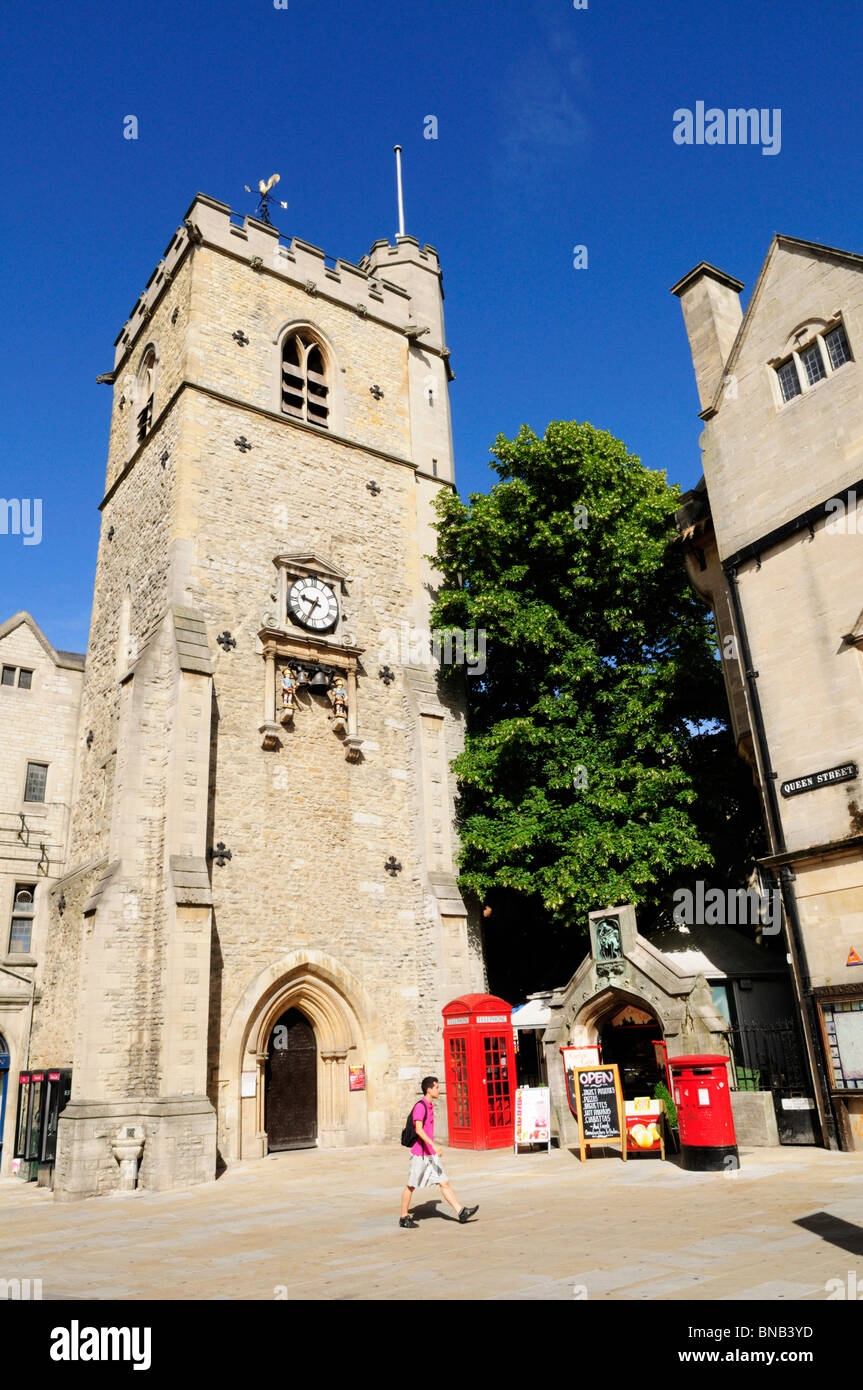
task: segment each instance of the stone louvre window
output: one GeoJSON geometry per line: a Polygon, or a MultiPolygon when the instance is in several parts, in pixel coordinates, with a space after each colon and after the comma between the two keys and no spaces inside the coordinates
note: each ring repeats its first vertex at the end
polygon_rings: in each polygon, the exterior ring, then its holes
{"type": "Polygon", "coordinates": [[[35,885],[16,883],[13,900],[13,909],[8,949],[10,954],[30,954],[33,919],[35,911],[35,885]]]}
{"type": "Polygon", "coordinates": [[[43,803],[45,799],[48,766],[40,763],[28,762],[25,788],[24,801],[43,803]]]}
{"type": "Polygon", "coordinates": [[[844,327],[841,322],[818,334],[807,344],[798,348],[785,360],[774,364],[783,404],[800,395],[852,359],[851,353],[844,327]]]}
{"type": "Polygon", "coordinates": [[[151,396],[138,416],[137,423],[137,441],[142,442],[145,438],[150,428],[152,421],[152,411],[153,401],[151,396]]]}
{"type": "Polygon", "coordinates": [[[155,349],[151,346],[146,349],[139,372],[136,395],[136,400],[143,405],[138,412],[136,422],[136,440],[139,444],[145,439],[152,425],[155,381],[157,362],[155,349]]]}
{"type": "Polygon", "coordinates": [[[282,409],[286,414],[328,428],[329,407],[327,401],[329,393],[324,355],[320,345],[309,332],[295,332],[286,337],[282,352],[282,409]]]}

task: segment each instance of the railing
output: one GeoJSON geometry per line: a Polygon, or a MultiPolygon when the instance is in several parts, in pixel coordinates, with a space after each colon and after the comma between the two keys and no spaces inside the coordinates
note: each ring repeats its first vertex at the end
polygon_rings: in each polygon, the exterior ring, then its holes
{"type": "Polygon", "coordinates": [[[751,1022],[732,1026],[728,1035],[736,1084],[738,1090],[811,1093],[811,1086],[800,1029],[796,1021],[790,1017],[766,1022],[751,1022]]]}

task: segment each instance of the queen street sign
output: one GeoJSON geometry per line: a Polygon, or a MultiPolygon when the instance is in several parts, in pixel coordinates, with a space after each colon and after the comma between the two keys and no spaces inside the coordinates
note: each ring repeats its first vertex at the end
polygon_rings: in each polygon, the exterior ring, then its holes
{"type": "Polygon", "coordinates": [[[850,762],[836,767],[791,780],[782,783],[780,789],[782,796],[787,798],[825,786],[852,780],[857,777],[858,771],[856,763],[850,762]]]}

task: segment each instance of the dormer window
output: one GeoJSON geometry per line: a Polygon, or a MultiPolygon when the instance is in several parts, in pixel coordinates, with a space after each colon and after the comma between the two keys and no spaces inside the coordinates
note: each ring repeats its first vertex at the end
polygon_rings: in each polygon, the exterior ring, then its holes
{"type": "Polygon", "coordinates": [[[282,410],[291,416],[327,428],[329,411],[328,399],[329,393],[324,355],[320,345],[310,332],[303,330],[289,335],[285,341],[282,353],[282,410]]]}
{"type": "Polygon", "coordinates": [[[819,332],[807,342],[797,346],[790,356],[783,361],[773,363],[783,404],[804,393],[829,376],[852,358],[843,323],[834,323],[833,327],[819,332]]]}

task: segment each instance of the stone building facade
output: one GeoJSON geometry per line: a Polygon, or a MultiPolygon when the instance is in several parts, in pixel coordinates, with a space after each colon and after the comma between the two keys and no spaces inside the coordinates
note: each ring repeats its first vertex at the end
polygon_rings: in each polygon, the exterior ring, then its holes
{"type": "Polygon", "coordinates": [[[678,518],[692,584],[714,608],[738,750],[752,762],[761,794],[771,853],[761,862],[765,876],[781,885],[786,946],[805,1034],[823,1142],[847,1148],[863,1147],[863,789],[860,778],[863,740],[863,516],[857,511],[863,488],[863,256],[779,235],[773,241],[744,315],[740,303],[741,282],[703,262],[673,287],[683,307],[701,405],[704,480],[685,500],[678,518]]]}
{"type": "MultiPolygon", "coordinates": [[[[0,761],[0,932],[0,1088],[5,1088],[5,1108],[0,1093],[0,1112],[7,1120],[0,1133],[0,1176],[8,1177],[12,1169],[15,1114],[15,1077],[28,1066],[31,1020],[44,994],[44,965],[55,885],[65,872],[71,814],[74,799],[75,753],[84,664],[84,656],[55,649],[30,615],[22,611],[0,625],[0,725],[3,755],[0,761]]],[[[63,912],[57,914],[60,932],[67,930],[63,912]]]]}
{"type": "Polygon", "coordinates": [[[113,1191],[119,1178],[112,1140],[123,1126],[144,1130],[139,1185],[156,1190],[213,1178],[217,1165],[303,1144],[357,1144],[395,1137],[422,1075],[440,1065],[443,1003],[485,985],[480,933],[457,891],[452,760],[463,744],[464,712],[460,695],[439,685],[426,641],[434,589],[432,501],[453,479],[442,283],[437,253],[408,236],[380,242],[355,266],[198,194],[116,341],[110,440],[90,638],[75,746],[77,789],[64,877],[65,917],[48,925],[44,989],[33,1027],[32,1061],[73,1067],[72,1098],[60,1121],[54,1193],[63,1200],[113,1191]]]}

